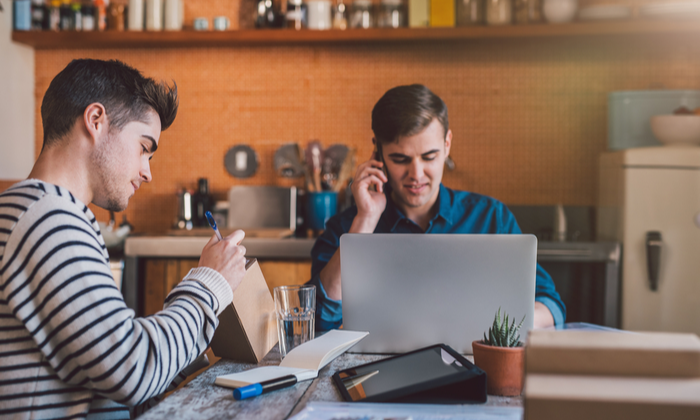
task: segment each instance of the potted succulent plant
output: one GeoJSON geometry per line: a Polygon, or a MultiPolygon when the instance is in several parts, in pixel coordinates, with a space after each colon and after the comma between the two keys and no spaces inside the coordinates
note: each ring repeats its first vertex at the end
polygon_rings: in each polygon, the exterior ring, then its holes
{"type": "Polygon", "coordinates": [[[524,363],[524,348],[520,338],[519,330],[525,318],[516,326],[515,319],[510,320],[509,316],[504,311],[504,318],[501,317],[501,311],[499,307],[492,326],[484,336],[483,340],[473,342],[472,344],[475,364],[487,373],[487,394],[506,396],[516,396],[521,394],[523,385],[524,363]]]}

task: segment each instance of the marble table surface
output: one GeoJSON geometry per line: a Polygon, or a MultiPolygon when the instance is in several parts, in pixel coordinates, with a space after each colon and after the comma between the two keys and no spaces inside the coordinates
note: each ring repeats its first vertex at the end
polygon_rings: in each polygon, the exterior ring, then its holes
{"type": "MultiPolygon", "coordinates": [[[[240,372],[257,366],[276,365],[280,363],[280,353],[275,347],[258,365],[236,362],[222,359],[183,387],[172,394],[155,407],[145,413],[139,419],[145,420],[160,419],[176,420],[205,419],[287,419],[301,411],[309,402],[341,402],[342,398],[332,381],[332,375],[337,371],[384,358],[386,355],[374,355],[345,353],[323,368],[316,379],[299,383],[294,386],[242,401],[233,399],[232,390],[214,385],[217,376],[240,372]]],[[[522,406],[522,397],[499,397],[489,395],[486,405],[503,406],[522,406]]]]}

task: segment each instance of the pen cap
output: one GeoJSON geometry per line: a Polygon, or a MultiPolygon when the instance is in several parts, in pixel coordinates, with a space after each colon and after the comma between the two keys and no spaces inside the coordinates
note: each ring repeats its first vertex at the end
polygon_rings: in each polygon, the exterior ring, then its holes
{"type": "Polygon", "coordinates": [[[239,388],[233,389],[233,395],[236,400],[240,400],[260,395],[262,394],[262,387],[260,383],[254,384],[239,388]]]}

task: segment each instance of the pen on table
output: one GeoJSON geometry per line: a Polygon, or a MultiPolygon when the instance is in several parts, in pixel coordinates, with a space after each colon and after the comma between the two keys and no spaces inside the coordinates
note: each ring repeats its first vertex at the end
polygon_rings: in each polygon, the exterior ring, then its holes
{"type": "Polygon", "coordinates": [[[223,238],[211,213],[212,212],[206,211],[205,215],[210,225],[215,232],[216,236],[218,237],[219,241],[223,241],[223,238]]]}
{"type": "Polygon", "coordinates": [[[297,382],[297,377],[294,375],[289,375],[270,380],[238,388],[233,390],[233,395],[236,400],[240,400],[260,395],[269,392],[295,385],[297,382]]]}

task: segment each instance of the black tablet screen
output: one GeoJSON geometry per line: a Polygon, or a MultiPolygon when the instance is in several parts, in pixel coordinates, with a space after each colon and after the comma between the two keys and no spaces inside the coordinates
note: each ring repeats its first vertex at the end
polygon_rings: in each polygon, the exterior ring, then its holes
{"type": "Polygon", "coordinates": [[[422,351],[388,359],[366,366],[361,366],[341,372],[339,376],[352,401],[359,401],[400,388],[406,387],[441,378],[469,370],[456,360],[446,351],[438,347],[432,347],[422,351]]]}

